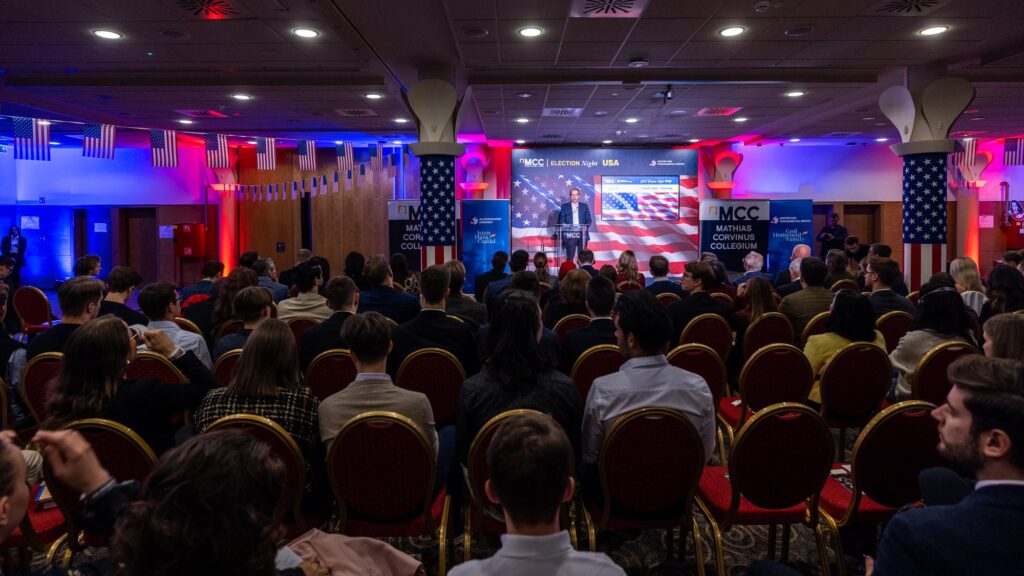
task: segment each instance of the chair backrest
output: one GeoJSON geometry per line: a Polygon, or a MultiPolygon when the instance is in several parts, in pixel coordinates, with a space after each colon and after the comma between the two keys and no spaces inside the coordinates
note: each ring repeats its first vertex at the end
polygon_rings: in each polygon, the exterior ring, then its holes
{"type": "Polygon", "coordinates": [[[227,387],[230,383],[235,374],[240,357],[242,353],[242,349],[234,349],[221,354],[215,362],[212,369],[213,374],[218,383],[223,387],[227,387]]]}
{"type": "Polygon", "coordinates": [[[715,351],[706,345],[692,343],[678,346],[669,352],[667,359],[672,365],[700,376],[705,380],[714,399],[714,405],[717,412],[721,400],[727,388],[727,376],[725,364],[715,351]]]}
{"type": "Polygon", "coordinates": [[[62,368],[63,354],[59,352],[46,352],[34,356],[25,366],[19,386],[20,394],[38,424],[49,418],[48,403],[51,387],[55,385],[62,368]]]}
{"type": "Polygon", "coordinates": [[[460,388],[467,376],[460,362],[452,353],[440,348],[424,348],[410,353],[402,362],[397,372],[396,386],[425,394],[430,402],[435,422],[450,422],[455,416],[460,388]]]}
{"type": "Polygon", "coordinates": [[[664,306],[667,308],[670,304],[674,302],[681,301],[681,297],[676,294],[669,292],[663,292],[656,296],[657,300],[664,306]]]}
{"type": "Polygon", "coordinates": [[[768,312],[762,314],[750,324],[743,337],[743,344],[744,358],[748,359],[758,350],[769,345],[779,343],[792,344],[794,340],[794,331],[791,323],[785,315],[777,312],[768,312]]]}
{"type": "Polygon", "coordinates": [[[830,315],[830,311],[825,311],[814,316],[806,325],[801,336],[801,343],[806,343],[810,336],[823,334],[827,332],[827,326],[830,315]]]}
{"type": "Polygon", "coordinates": [[[715,299],[726,305],[730,308],[734,308],[734,299],[729,295],[725,293],[721,292],[711,292],[710,296],[715,299]]]}
{"type": "Polygon", "coordinates": [[[644,288],[643,284],[633,281],[625,281],[618,283],[617,288],[618,292],[625,292],[629,291],[640,290],[644,288]]]}
{"type": "Polygon", "coordinates": [[[195,323],[188,319],[183,317],[175,317],[174,322],[183,330],[191,332],[202,336],[203,334],[202,330],[195,323]]]}
{"type": "Polygon", "coordinates": [[[187,377],[163,355],[149,350],[142,350],[137,352],[136,359],[129,364],[126,371],[125,378],[129,380],[141,380],[154,379],[166,384],[183,384],[188,383],[187,377]]]}
{"type": "Polygon", "coordinates": [[[551,284],[544,282],[538,282],[538,296],[542,295],[553,288],[551,284]]]}
{"type": "Polygon", "coordinates": [[[967,343],[954,341],[942,343],[934,347],[925,354],[918,363],[913,374],[909,378],[912,392],[911,397],[916,400],[922,400],[937,405],[946,403],[946,397],[952,385],[947,378],[947,369],[950,364],[961,356],[979,353],[974,347],[967,343]]]}
{"type": "Polygon", "coordinates": [[[663,408],[641,408],[628,412],[617,418],[604,436],[598,457],[598,467],[604,503],[598,525],[605,528],[611,515],[629,519],[662,522],[669,526],[683,524],[679,519],[689,519],[693,496],[706,460],[701,437],[692,423],[679,411],[663,408]]]}
{"type": "Polygon", "coordinates": [[[832,468],[834,450],[832,436],[823,418],[804,404],[781,403],[767,407],[751,417],[736,435],[733,451],[728,463],[732,494],[731,513],[738,509],[741,495],[757,506],[769,509],[781,509],[800,504],[810,498],[810,513],[816,518],[818,495],[832,468]]]}
{"type": "Polygon", "coordinates": [[[690,320],[680,335],[679,345],[695,343],[706,345],[715,351],[723,360],[727,358],[733,344],[733,331],[727,321],[722,317],[716,314],[701,314],[690,320]]]}
{"type": "Polygon", "coordinates": [[[295,523],[304,532],[305,528],[301,503],[306,481],[306,467],[302,453],[294,439],[285,429],[275,422],[265,417],[251,414],[235,414],[220,418],[207,427],[206,432],[224,429],[237,429],[268,445],[272,453],[284,463],[286,470],[285,479],[276,509],[283,516],[290,512],[295,523]]]}
{"type": "Polygon", "coordinates": [[[457,322],[461,324],[465,324],[465,320],[462,318],[458,316],[450,314],[446,314],[446,317],[457,322]]]}
{"type": "Polygon", "coordinates": [[[570,375],[576,385],[581,398],[585,402],[593,381],[598,377],[617,372],[625,360],[622,355],[617,345],[609,344],[602,344],[591,347],[584,351],[576,361],[571,370],[570,375]]]}
{"type": "Polygon", "coordinates": [[[863,425],[878,409],[887,394],[891,380],[892,367],[886,352],[874,344],[865,342],[855,342],[843,346],[826,363],[821,373],[820,385],[821,399],[821,412],[827,420],[848,421],[852,425],[863,425]]]}
{"type": "Polygon", "coordinates": [[[346,349],[331,349],[318,354],[306,369],[305,376],[305,384],[310,387],[310,391],[321,401],[348,386],[357,377],[357,370],[350,352],[346,349]]]}
{"type": "Polygon", "coordinates": [[[302,334],[309,328],[317,325],[322,321],[317,318],[303,316],[299,316],[288,319],[287,323],[295,339],[297,346],[301,347],[302,334]]]}
{"type": "Polygon", "coordinates": [[[553,329],[558,337],[560,343],[564,341],[565,336],[572,331],[588,326],[591,320],[589,316],[582,314],[568,314],[557,321],[553,329]]]}
{"type": "Polygon", "coordinates": [[[430,512],[436,469],[434,450],[424,432],[410,419],[393,412],[367,412],[352,419],[339,431],[326,458],[330,482],[340,513],[340,530],[344,533],[348,517],[356,516],[365,521],[387,522],[423,515],[426,533],[433,530],[433,521],[430,512]]]}
{"type": "Polygon", "coordinates": [[[915,290],[911,292],[907,295],[908,300],[910,300],[915,306],[915,307],[919,305],[920,297],[920,292],[915,290]]]}
{"type": "MultiPolygon", "coordinates": [[[[744,405],[751,410],[757,411],[774,404],[785,402],[797,403],[805,401],[813,385],[814,373],[807,358],[800,349],[790,344],[770,344],[758,350],[745,362],[739,377],[740,393],[744,405]]],[[[747,412],[742,410],[741,415],[747,412]]]]}
{"type": "Polygon", "coordinates": [[[913,320],[913,316],[904,311],[894,310],[881,315],[876,321],[875,325],[877,330],[882,334],[885,340],[886,350],[889,353],[896,349],[900,339],[908,332],[913,320]]]}
{"type": "Polygon", "coordinates": [[[215,331],[214,341],[218,340],[224,336],[237,332],[243,329],[243,324],[241,321],[232,319],[225,322],[216,328],[215,331]]]}
{"type": "Polygon", "coordinates": [[[467,477],[472,503],[478,516],[488,516],[494,518],[503,518],[501,507],[493,503],[486,497],[485,490],[486,481],[490,478],[490,472],[487,460],[487,451],[493,437],[500,424],[510,417],[526,414],[542,414],[538,411],[530,409],[514,409],[499,414],[493,417],[482,426],[471,443],[466,461],[467,477]]]}
{"type": "Polygon", "coordinates": [[[13,308],[24,324],[41,324],[52,325],[51,319],[52,315],[50,303],[44,292],[35,286],[22,286],[13,293],[13,308]]]}
{"type": "Polygon", "coordinates": [[[848,279],[843,279],[834,283],[830,288],[832,292],[838,292],[845,289],[853,291],[859,293],[861,290],[860,286],[855,281],[848,279]]]}

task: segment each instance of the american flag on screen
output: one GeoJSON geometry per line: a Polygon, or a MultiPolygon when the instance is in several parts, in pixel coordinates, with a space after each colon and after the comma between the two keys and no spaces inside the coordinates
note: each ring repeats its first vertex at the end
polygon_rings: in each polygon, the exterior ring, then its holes
{"type": "Polygon", "coordinates": [[[116,129],[115,125],[92,123],[86,123],[83,129],[83,157],[89,157],[107,159],[113,159],[116,129]]]}
{"type": "Polygon", "coordinates": [[[15,117],[14,124],[15,159],[50,161],[50,146],[49,142],[50,126],[50,121],[31,118],[15,117]]]}
{"type": "Polygon", "coordinates": [[[1008,166],[1013,165],[1024,165],[1024,138],[1007,138],[1004,142],[1004,165],[1008,166]]]}
{"type": "Polygon", "coordinates": [[[276,151],[275,146],[276,142],[276,138],[256,137],[257,166],[258,170],[276,170],[276,151]]]}
{"type": "Polygon", "coordinates": [[[643,270],[652,255],[662,255],[669,259],[671,274],[681,274],[685,263],[699,260],[699,245],[698,202],[695,177],[680,177],[679,220],[617,221],[605,220],[595,207],[601,205],[600,176],[587,179],[571,174],[538,174],[530,177],[519,175],[513,179],[511,197],[512,225],[512,248],[532,252],[545,250],[563,255],[561,246],[552,238],[561,205],[569,200],[569,190],[575,186],[581,190],[581,202],[589,204],[594,222],[589,231],[590,239],[587,248],[594,252],[597,264],[614,263],[622,251],[629,249],[634,250],[643,270]]]}
{"type": "Polygon", "coordinates": [[[299,140],[297,143],[297,153],[299,161],[299,169],[302,171],[316,171],[317,167],[316,157],[315,142],[311,140],[299,140]]]}
{"type": "Polygon", "coordinates": [[[421,270],[436,264],[441,264],[456,257],[455,245],[457,236],[455,207],[455,174],[454,157],[448,156],[429,155],[421,158],[420,226],[421,230],[421,270]]]}
{"type": "Polygon", "coordinates": [[[375,144],[371,144],[369,148],[370,154],[370,167],[371,171],[378,172],[383,169],[383,151],[382,146],[379,142],[375,144]]]}
{"type": "Polygon", "coordinates": [[[947,200],[946,153],[927,153],[903,156],[903,217],[904,273],[906,282],[911,290],[916,290],[934,274],[945,270],[947,247],[947,200]]]}
{"type": "Polygon", "coordinates": [[[176,131],[172,130],[155,130],[150,130],[150,137],[152,156],[152,164],[156,167],[177,167],[178,162],[176,142],[176,131]]]}
{"type": "Polygon", "coordinates": [[[204,140],[206,155],[207,167],[212,168],[228,168],[230,165],[227,136],[223,134],[204,134],[204,140]]]}
{"type": "Polygon", "coordinates": [[[336,146],[337,158],[337,165],[338,171],[344,173],[354,168],[353,151],[352,144],[349,142],[345,142],[336,146]]]}

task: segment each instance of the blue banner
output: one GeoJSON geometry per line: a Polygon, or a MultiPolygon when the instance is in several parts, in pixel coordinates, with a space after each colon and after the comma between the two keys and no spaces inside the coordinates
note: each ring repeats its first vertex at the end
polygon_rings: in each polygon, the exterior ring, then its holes
{"type": "Polygon", "coordinates": [[[792,248],[798,244],[805,244],[812,246],[813,237],[812,222],[813,202],[809,200],[772,200],[770,204],[769,236],[767,262],[768,272],[774,277],[788,266],[791,260],[792,248]]]}
{"type": "Polygon", "coordinates": [[[475,276],[491,269],[491,259],[495,252],[502,251],[509,252],[511,231],[510,214],[510,204],[508,200],[461,200],[461,234],[462,260],[466,269],[466,275],[463,287],[464,293],[472,293],[475,285],[475,276]]]}

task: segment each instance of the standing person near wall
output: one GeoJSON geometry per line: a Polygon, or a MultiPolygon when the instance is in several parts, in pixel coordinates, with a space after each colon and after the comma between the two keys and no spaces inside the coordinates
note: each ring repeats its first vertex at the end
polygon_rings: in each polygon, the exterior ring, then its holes
{"type": "Polygon", "coordinates": [[[4,237],[0,243],[0,255],[14,259],[10,274],[5,281],[11,288],[11,293],[20,286],[20,271],[25,263],[25,255],[27,248],[27,241],[21,236],[19,227],[15,226],[10,226],[8,235],[4,237]]]}

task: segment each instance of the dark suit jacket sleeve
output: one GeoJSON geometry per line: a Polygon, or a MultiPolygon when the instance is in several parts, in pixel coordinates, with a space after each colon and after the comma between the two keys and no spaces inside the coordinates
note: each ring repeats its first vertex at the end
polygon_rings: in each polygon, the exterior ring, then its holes
{"type": "Polygon", "coordinates": [[[571,224],[571,208],[567,210],[567,207],[570,205],[567,203],[561,205],[559,213],[558,224],[571,224]]]}
{"type": "Polygon", "coordinates": [[[919,534],[919,530],[915,528],[911,517],[914,511],[909,511],[895,515],[886,526],[884,533],[878,547],[875,565],[874,576],[891,576],[921,574],[922,564],[918,559],[927,548],[921,540],[927,537],[919,534]]]}
{"type": "Polygon", "coordinates": [[[590,213],[589,205],[585,203],[581,203],[580,216],[580,224],[588,226],[592,224],[591,211],[590,213]]]}

